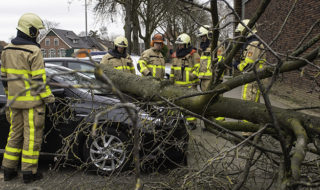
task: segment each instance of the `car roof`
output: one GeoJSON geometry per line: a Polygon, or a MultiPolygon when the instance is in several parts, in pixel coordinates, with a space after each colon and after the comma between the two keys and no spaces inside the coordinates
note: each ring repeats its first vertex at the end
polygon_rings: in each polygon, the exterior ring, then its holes
{"type": "Polygon", "coordinates": [[[62,66],[54,64],[48,63],[45,64],[46,69],[47,67],[50,68],[57,68],[61,70],[70,71],[74,71],[72,69],[62,66]]]}
{"type": "Polygon", "coordinates": [[[87,63],[92,64],[94,63],[92,63],[88,60],[81,59],[77,58],[69,57],[55,57],[53,58],[44,58],[44,62],[63,61],[70,62],[68,61],[73,61],[87,63]]]}

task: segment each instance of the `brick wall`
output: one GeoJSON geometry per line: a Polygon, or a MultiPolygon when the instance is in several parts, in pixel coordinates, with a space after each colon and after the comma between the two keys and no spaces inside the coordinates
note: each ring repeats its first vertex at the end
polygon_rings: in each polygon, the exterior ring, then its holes
{"type": "Polygon", "coordinates": [[[56,53],[56,57],[58,57],[58,50],[62,48],[66,49],[64,50],[70,49],[60,38],[55,35],[48,35],[45,37],[46,38],[42,40],[40,44],[41,48],[42,49],[46,50],[46,54],[47,56],[45,57],[48,57],[49,51],[51,49],[55,49],[56,53]],[[57,38],[59,42],[59,44],[57,47],[54,43],[54,39],[57,38]],[[50,44],[48,47],[45,43],[46,39],[50,39],[50,44]]]}
{"type": "MultiPolygon", "coordinates": [[[[279,37],[271,46],[275,51],[286,54],[292,52],[303,38],[315,22],[320,19],[320,0],[309,0],[307,1],[298,1],[279,37]]],[[[314,77],[318,74],[319,70],[312,66],[307,65],[303,70],[303,72],[299,71],[293,71],[282,75],[280,86],[289,86],[285,93],[292,94],[298,94],[301,96],[307,96],[313,101],[319,101],[320,97],[320,90],[319,86],[320,82],[320,75],[316,78],[314,77]]],[[[270,43],[275,37],[279,31],[288,14],[295,2],[295,0],[279,0],[277,1],[272,1],[262,16],[259,20],[257,25],[258,33],[267,43],[270,43]]],[[[245,6],[245,18],[251,18],[259,6],[260,0],[249,0],[245,6]]],[[[305,42],[311,39],[316,35],[319,34],[320,28],[320,22],[313,29],[309,36],[306,38],[305,42]]],[[[275,57],[268,52],[268,61],[275,63],[275,57]]],[[[319,41],[317,44],[310,48],[307,52],[320,45],[319,41]]],[[[320,61],[318,58],[314,63],[320,66],[320,61]]]]}

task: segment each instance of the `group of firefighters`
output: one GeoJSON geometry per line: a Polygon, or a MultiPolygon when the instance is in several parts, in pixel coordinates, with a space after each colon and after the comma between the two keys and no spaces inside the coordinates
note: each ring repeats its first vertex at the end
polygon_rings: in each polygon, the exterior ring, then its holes
{"type": "MultiPolygon", "coordinates": [[[[21,159],[21,169],[23,176],[23,181],[27,183],[40,179],[44,176],[38,171],[38,162],[45,117],[45,105],[56,101],[48,85],[38,86],[39,82],[46,84],[46,75],[42,56],[40,46],[36,41],[40,29],[44,28],[43,23],[39,16],[32,13],[23,14],[19,20],[17,30],[17,37],[13,39],[9,45],[4,48],[1,58],[2,63],[1,68],[1,77],[8,101],[14,100],[7,109],[7,119],[11,124],[2,164],[4,172],[4,181],[8,181],[16,177],[18,164],[21,159]],[[15,80],[21,78],[24,80],[15,80]]],[[[211,48],[211,44],[213,36],[209,26],[205,25],[200,27],[196,34],[201,41],[199,51],[191,45],[191,39],[189,35],[185,33],[179,35],[176,40],[177,50],[172,53],[170,78],[169,79],[174,85],[196,89],[199,83],[201,91],[205,91],[209,89],[210,81],[216,74],[216,70],[214,65],[224,60],[225,50],[221,44],[218,44],[217,57],[215,57],[211,48]]],[[[163,80],[165,77],[165,58],[161,52],[165,39],[164,35],[158,33],[152,37],[151,48],[146,50],[142,53],[137,66],[140,73],[144,76],[148,76],[163,80]]],[[[262,54],[263,46],[255,36],[256,29],[254,27],[247,37],[247,42],[243,44],[239,61],[235,62],[233,66],[241,72],[247,72],[252,70],[254,65],[257,69],[261,69],[265,60],[265,55],[262,54]]],[[[135,69],[131,57],[126,51],[129,43],[125,37],[119,36],[114,41],[114,48],[109,51],[101,60],[101,64],[106,64],[117,70],[135,74],[135,69]]],[[[246,100],[259,101],[260,93],[255,83],[245,84],[242,93],[242,99],[246,100]]],[[[196,128],[196,118],[187,115],[187,119],[190,129],[196,128]]],[[[242,32],[249,20],[245,20],[237,27],[236,32],[242,32]]],[[[218,117],[217,120],[224,120],[224,117],[218,117]]]]}

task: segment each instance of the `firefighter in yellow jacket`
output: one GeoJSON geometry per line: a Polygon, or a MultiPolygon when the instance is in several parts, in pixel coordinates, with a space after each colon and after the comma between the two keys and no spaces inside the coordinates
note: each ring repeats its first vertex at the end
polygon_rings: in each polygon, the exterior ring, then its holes
{"type": "MultiPolygon", "coordinates": [[[[200,81],[200,85],[201,91],[205,91],[209,88],[210,80],[210,79],[216,75],[216,71],[212,71],[212,54],[211,47],[212,31],[209,31],[210,26],[209,25],[205,25],[201,27],[200,27],[196,34],[198,38],[201,38],[200,49],[201,54],[200,61],[199,77],[200,81]]],[[[218,61],[219,62],[224,59],[223,55],[225,50],[223,46],[222,46],[218,43],[219,48],[218,49],[217,53],[218,61]]],[[[226,118],[222,117],[217,117],[216,120],[222,121],[226,118]]]]}
{"type": "MultiPolygon", "coordinates": [[[[255,36],[250,33],[247,37],[247,41],[244,44],[241,50],[242,52],[241,51],[240,63],[235,63],[235,67],[240,71],[244,73],[247,72],[252,72],[254,65],[257,70],[262,69],[265,62],[266,55],[264,53],[262,56],[262,52],[264,48],[263,44],[261,44],[255,36]],[[256,65],[253,64],[256,63],[256,65]]],[[[242,92],[241,98],[244,100],[252,101],[256,102],[260,102],[260,91],[257,82],[252,82],[242,86],[242,92]]],[[[239,24],[236,29],[236,32],[238,32],[242,33],[245,27],[240,23],[239,24]]],[[[249,132],[242,132],[243,137],[244,136],[249,136],[253,133],[249,132]]],[[[242,21],[246,26],[249,22],[250,21],[248,19],[242,21]]],[[[257,32],[255,26],[252,30],[253,34],[257,32]]],[[[245,119],[244,122],[248,122],[245,119]]]]}
{"type": "MultiPolygon", "coordinates": [[[[255,36],[256,35],[249,34],[246,43],[243,45],[242,50],[240,61],[240,63],[236,63],[235,65],[238,70],[242,72],[249,72],[253,70],[254,63],[256,62],[255,66],[257,70],[262,69],[266,59],[266,55],[265,54],[261,55],[262,52],[264,48],[263,44],[261,44],[255,36]]],[[[242,89],[242,99],[244,100],[248,100],[256,102],[260,102],[260,91],[258,87],[257,82],[253,82],[251,83],[245,84],[242,89]]],[[[240,22],[236,29],[236,32],[242,32],[245,28],[240,22]]],[[[246,26],[249,22],[248,18],[242,21],[246,26]]],[[[257,31],[254,27],[251,32],[256,33],[257,31]]]]}
{"type": "Polygon", "coordinates": [[[2,63],[1,68],[1,77],[8,80],[2,80],[5,90],[8,103],[13,102],[9,106],[10,116],[8,118],[11,125],[7,143],[4,154],[2,164],[4,171],[4,180],[9,181],[17,176],[17,168],[21,156],[21,170],[23,174],[23,182],[28,183],[42,178],[42,174],[37,171],[39,155],[42,141],[42,137],[45,119],[45,104],[54,102],[54,98],[48,85],[38,85],[46,83],[46,74],[43,59],[39,45],[36,41],[40,29],[44,28],[42,20],[36,15],[32,13],[25,13],[19,20],[17,30],[17,37],[13,39],[9,45],[4,48],[1,58],[2,63]]]}
{"type": "Polygon", "coordinates": [[[126,38],[122,36],[118,36],[114,41],[114,48],[108,51],[108,53],[102,58],[101,63],[112,67],[113,68],[121,71],[130,73],[135,74],[135,68],[133,64],[132,60],[129,54],[127,54],[126,49],[128,46],[128,42],[126,38]]]}
{"type": "Polygon", "coordinates": [[[162,79],[164,79],[165,73],[165,60],[161,52],[161,50],[164,45],[164,36],[161,34],[155,34],[152,39],[151,44],[151,48],[146,50],[142,53],[140,58],[138,62],[138,69],[140,73],[144,76],[151,76],[155,78],[162,79]]]}
{"type": "MultiPolygon", "coordinates": [[[[199,84],[199,80],[198,76],[200,64],[200,57],[196,50],[191,45],[191,40],[189,35],[184,33],[178,36],[175,42],[178,46],[177,51],[172,54],[172,64],[171,68],[170,79],[175,85],[190,88],[196,89],[197,85],[199,84]]],[[[187,120],[191,129],[196,129],[196,118],[192,117],[187,117],[187,120]]]]}
{"type": "MultiPolygon", "coordinates": [[[[212,70],[212,55],[211,46],[212,32],[208,30],[210,26],[206,25],[205,25],[201,27],[200,27],[196,34],[198,38],[201,38],[201,40],[199,52],[201,52],[199,73],[200,85],[202,91],[206,91],[208,88],[210,83],[210,79],[216,74],[212,70]]],[[[219,44],[218,45],[219,47],[217,52],[218,62],[219,62],[224,59],[223,55],[224,51],[224,47],[219,44]]]]}

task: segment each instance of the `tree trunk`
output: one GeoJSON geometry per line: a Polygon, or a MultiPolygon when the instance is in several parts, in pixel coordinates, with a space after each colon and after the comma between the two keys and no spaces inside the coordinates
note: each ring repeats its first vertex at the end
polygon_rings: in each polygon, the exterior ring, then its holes
{"type": "MultiPolygon", "coordinates": [[[[240,76],[219,85],[215,89],[212,94],[195,96],[174,101],[174,103],[186,109],[201,115],[206,111],[206,115],[219,116],[243,120],[244,119],[256,123],[268,123],[272,121],[266,111],[265,105],[253,102],[221,97],[205,110],[204,109],[211,99],[212,95],[215,95],[226,92],[241,85],[252,82],[256,80],[254,73],[247,73],[247,74],[240,76]]],[[[139,96],[146,99],[159,100],[159,96],[172,99],[197,93],[196,90],[185,88],[180,88],[174,85],[164,85],[162,82],[125,73],[114,70],[100,64],[100,68],[105,71],[105,74],[113,81],[115,85],[120,91],[139,96]]],[[[296,112],[278,108],[273,108],[276,116],[280,123],[285,126],[291,125],[289,119],[296,118],[303,123],[303,126],[309,131],[320,134],[320,118],[315,117],[296,112]]],[[[295,61],[288,61],[284,63],[279,72],[284,72],[296,69],[305,65],[308,62],[301,60],[295,61]]],[[[273,69],[271,67],[267,67],[259,72],[258,75],[260,79],[271,77],[273,69]]],[[[314,60],[317,56],[319,52],[319,48],[303,57],[310,61],[314,60]]],[[[99,79],[98,69],[96,72],[96,78],[99,79]]]]}
{"type": "Polygon", "coordinates": [[[139,20],[137,10],[139,5],[139,1],[137,0],[133,0],[132,9],[131,16],[132,14],[133,31],[133,41],[132,50],[131,52],[137,55],[141,54],[140,53],[139,38],[139,25],[140,27],[139,20]]]}
{"type": "Polygon", "coordinates": [[[127,38],[128,42],[128,44],[127,53],[131,54],[131,35],[132,27],[131,14],[132,0],[126,0],[125,3],[125,10],[126,14],[125,21],[125,27],[124,25],[125,31],[125,37],[127,38]]]}

